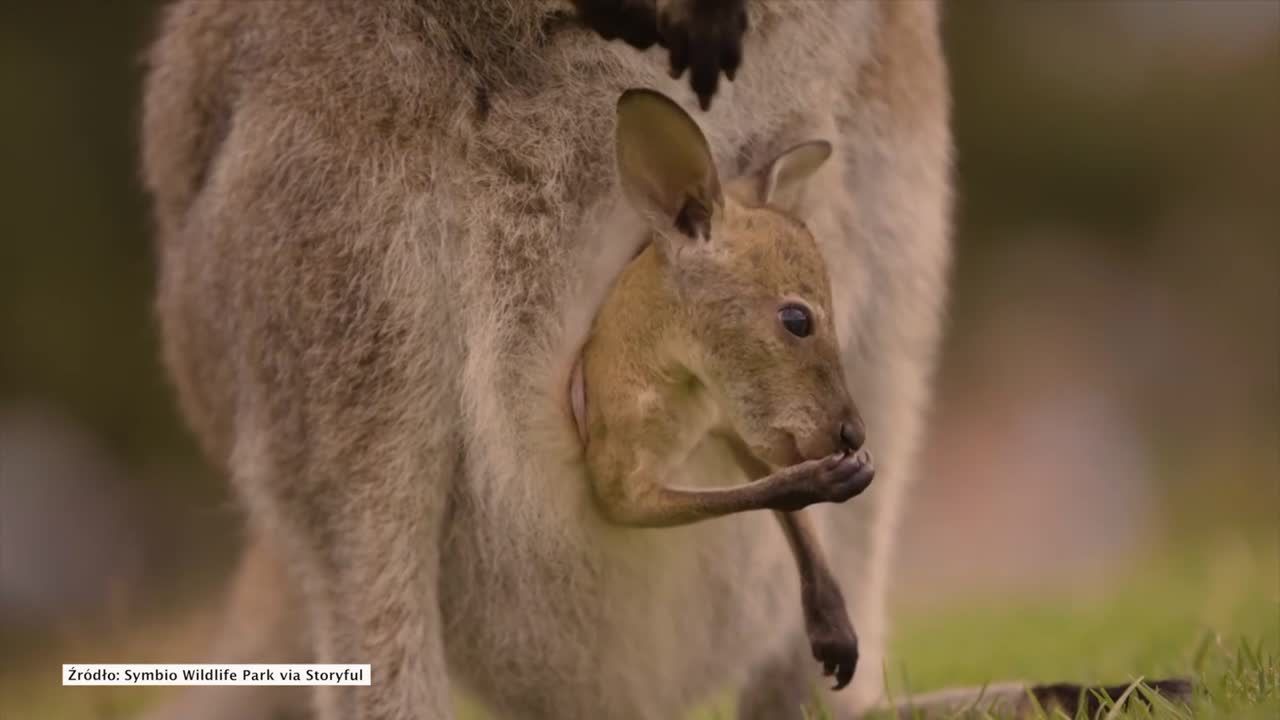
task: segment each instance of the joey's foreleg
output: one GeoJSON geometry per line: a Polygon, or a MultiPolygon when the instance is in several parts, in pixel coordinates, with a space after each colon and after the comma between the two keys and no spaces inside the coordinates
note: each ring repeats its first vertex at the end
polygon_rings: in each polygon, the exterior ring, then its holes
{"type": "Polygon", "coordinates": [[[869,454],[865,450],[855,454],[841,453],[780,469],[756,481],[726,488],[687,488],[664,484],[654,471],[643,466],[630,472],[615,472],[593,468],[593,478],[597,503],[606,517],[618,524],[641,527],[670,527],[740,512],[763,509],[793,512],[818,502],[843,502],[864,491],[875,475],[869,454]]]}

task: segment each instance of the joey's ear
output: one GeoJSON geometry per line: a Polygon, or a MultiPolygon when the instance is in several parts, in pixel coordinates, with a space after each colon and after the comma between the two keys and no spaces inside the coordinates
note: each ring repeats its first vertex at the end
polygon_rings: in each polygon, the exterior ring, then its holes
{"type": "Polygon", "coordinates": [[[617,166],[622,188],[629,202],[656,228],[665,230],[673,227],[686,236],[709,238],[711,218],[723,205],[723,196],[713,159],[706,139],[694,120],[673,101],[661,94],[650,90],[632,89],[624,92],[618,102],[616,144],[617,166]]]}
{"type": "Polygon", "coordinates": [[[744,203],[751,205],[771,205],[787,213],[798,213],[803,206],[806,186],[810,179],[832,154],[832,146],[828,141],[816,140],[796,145],[783,152],[757,172],[734,180],[731,184],[730,192],[744,203]]]}

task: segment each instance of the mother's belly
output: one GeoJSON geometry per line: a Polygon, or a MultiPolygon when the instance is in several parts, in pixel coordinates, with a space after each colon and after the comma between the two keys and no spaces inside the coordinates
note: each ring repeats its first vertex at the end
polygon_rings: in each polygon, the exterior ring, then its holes
{"type": "MultiPolygon", "coordinates": [[[[607,697],[641,717],[687,705],[744,678],[744,673],[756,661],[776,652],[801,621],[795,568],[780,529],[768,512],[751,512],[670,529],[629,529],[608,525],[591,513],[576,519],[578,533],[551,526],[541,538],[511,538],[511,542],[526,542],[525,551],[498,561],[480,555],[488,545],[479,535],[451,546],[445,560],[444,612],[451,669],[483,697],[501,706],[537,708],[538,714],[573,716],[592,698],[607,697]]],[[[724,484],[744,481],[726,448],[717,440],[698,449],[686,467],[687,484],[724,484]]],[[[474,518],[458,518],[476,529],[493,524],[474,518]]]]}

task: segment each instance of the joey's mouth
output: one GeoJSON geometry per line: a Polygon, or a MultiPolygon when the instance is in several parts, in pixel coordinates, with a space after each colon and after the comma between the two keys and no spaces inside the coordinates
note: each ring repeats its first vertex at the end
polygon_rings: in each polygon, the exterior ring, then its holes
{"type": "Polygon", "coordinates": [[[861,472],[874,473],[874,467],[871,454],[866,445],[856,450],[845,447],[827,447],[806,452],[802,450],[800,442],[790,432],[780,432],[781,440],[776,443],[767,459],[771,463],[779,467],[789,466],[812,460],[818,460],[835,455],[851,456],[861,472]]]}
{"type": "Polygon", "coordinates": [[[870,451],[865,447],[856,451],[844,450],[845,455],[852,453],[857,472],[866,474],[869,476],[874,476],[874,463],[870,451]]]}
{"type": "Polygon", "coordinates": [[[793,435],[788,432],[778,430],[771,433],[768,445],[764,446],[752,446],[751,451],[754,455],[775,468],[789,467],[805,460],[793,435]]]}

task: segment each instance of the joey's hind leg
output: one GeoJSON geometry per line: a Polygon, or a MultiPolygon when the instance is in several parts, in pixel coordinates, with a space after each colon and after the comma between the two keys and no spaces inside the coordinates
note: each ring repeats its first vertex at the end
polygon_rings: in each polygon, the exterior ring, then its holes
{"type": "Polygon", "coordinates": [[[858,646],[857,637],[850,621],[843,594],[827,563],[817,540],[816,534],[806,513],[774,513],[786,536],[798,569],[806,636],[814,659],[823,665],[824,675],[834,678],[833,691],[845,687],[852,678],[858,661],[858,646]]]}
{"type": "Polygon", "coordinates": [[[858,639],[849,618],[843,594],[827,563],[807,513],[775,513],[790,547],[798,569],[804,621],[803,633],[795,633],[782,654],[754,669],[739,697],[738,712],[740,718],[765,720],[809,717],[814,715],[822,683],[830,683],[819,678],[814,661],[819,662],[824,674],[834,680],[834,689],[843,688],[852,678],[858,659],[858,639]]]}

